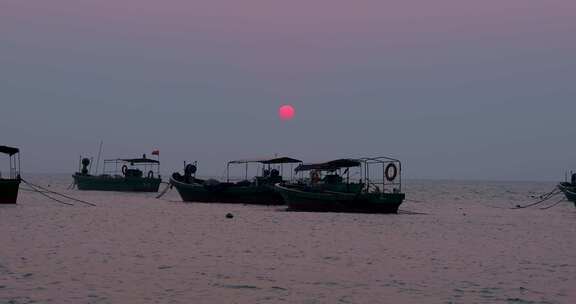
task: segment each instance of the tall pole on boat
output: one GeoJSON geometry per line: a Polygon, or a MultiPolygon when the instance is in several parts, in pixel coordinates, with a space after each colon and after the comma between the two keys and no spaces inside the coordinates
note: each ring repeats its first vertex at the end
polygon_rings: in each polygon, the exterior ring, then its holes
{"type": "Polygon", "coordinates": [[[228,183],[230,179],[229,176],[229,172],[230,162],[227,163],[226,171],[227,179],[226,177],[227,183],[228,183]]]}
{"type": "Polygon", "coordinates": [[[103,141],[101,140],[100,144],[99,149],[97,160],[95,172],[97,176],[98,173],[99,165],[102,149],[103,145],[103,141]]]}

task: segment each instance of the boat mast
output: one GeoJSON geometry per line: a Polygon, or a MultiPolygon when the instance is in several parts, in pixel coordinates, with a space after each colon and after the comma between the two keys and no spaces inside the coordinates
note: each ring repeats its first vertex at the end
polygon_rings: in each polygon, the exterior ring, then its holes
{"type": "Polygon", "coordinates": [[[230,179],[229,178],[229,172],[230,162],[228,162],[227,165],[226,169],[227,179],[227,183],[228,183],[230,179]]]}
{"type": "Polygon", "coordinates": [[[15,168],[13,167],[15,167],[13,163],[13,159],[12,157],[14,156],[10,155],[9,156],[9,166],[10,168],[9,173],[9,177],[10,179],[14,178],[14,174],[15,168]]]}
{"type": "Polygon", "coordinates": [[[100,143],[99,150],[97,160],[95,172],[96,172],[97,175],[98,172],[99,165],[102,149],[103,143],[102,139],[100,143]]]}
{"type": "Polygon", "coordinates": [[[18,163],[17,174],[17,178],[20,178],[21,174],[21,166],[20,153],[18,153],[18,163]]]}
{"type": "Polygon", "coordinates": [[[93,157],[90,158],[90,163],[89,172],[91,175],[92,171],[91,170],[93,162],[93,157]]]}

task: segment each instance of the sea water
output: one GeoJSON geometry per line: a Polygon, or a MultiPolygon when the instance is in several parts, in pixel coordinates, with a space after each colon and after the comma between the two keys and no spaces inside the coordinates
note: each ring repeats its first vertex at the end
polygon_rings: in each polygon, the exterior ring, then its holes
{"type": "Polygon", "coordinates": [[[546,210],[538,209],[548,204],[516,210],[510,208],[536,201],[530,197],[553,190],[554,183],[499,182],[405,181],[404,188],[408,199],[400,208],[411,213],[394,215],[286,212],[283,207],[196,203],[182,203],[174,189],[158,200],[155,193],[125,193],[66,190],[72,180],[70,176],[29,176],[30,182],[97,204],[95,208],[75,202],[73,206],[59,204],[27,189],[23,184],[17,206],[0,206],[0,303],[387,303],[576,303],[576,209],[572,203],[565,202],[546,210]]]}

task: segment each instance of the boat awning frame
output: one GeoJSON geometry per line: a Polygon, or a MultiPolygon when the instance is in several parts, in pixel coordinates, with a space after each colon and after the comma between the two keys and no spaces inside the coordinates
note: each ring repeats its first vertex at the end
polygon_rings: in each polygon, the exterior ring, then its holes
{"type": "Polygon", "coordinates": [[[145,158],[136,158],[132,159],[108,159],[103,161],[108,162],[124,162],[134,164],[159,164],[159,161],[157,160],[145,158]]]}
{"type": "Polygon", "coordinates": [[[302,163],[302,161],[294,158],[288,157],[277,157],[273,158],[253,159],[233,160],[228,162],[228,164],[245,164],[252,163],[271,164],[276,164],[297,163],[302,163]]]}
{"type": "Polygon", "coordinates": [[[19,153],[19,149],[14,147],[4,146],[0,146],[0,153],[7,154],[10,156],[14,156],[12,155],[19,153]]]}
{"type": "Polygon", "coordinates": [[[361,160],[357,159],[336,159],[328,162],[320,163],[302,164],[296,167],[295,170],[297,172],[314,170],[325,171],[335,171],[342,168],[359,167],[361,166],[361,160]]]}
{"type": "Polygon", "coordinates": [[[245,179],[249,178],[248,177],[248,170],[249,164],[253,164],[257,163],[270,166],[271,165],[280,165],[281,170],[283,175],[283,164],[291,164],[302,163],[302,161],[294,158],[288,157],[275,157],[273,158],[249,159],[237,160],[233,160],[228,162],[226,168],[226,179],[228,183],[230,180],[230,169],[231,165],[245,165],[245,179]]]}
{"type": "Polygon", "coordinates": [[[145,158],[136,158],[134,159],[121,159],[122,161],[131,163],[146,164],[159,164],[159,161],[157,160],[145,158]]]}

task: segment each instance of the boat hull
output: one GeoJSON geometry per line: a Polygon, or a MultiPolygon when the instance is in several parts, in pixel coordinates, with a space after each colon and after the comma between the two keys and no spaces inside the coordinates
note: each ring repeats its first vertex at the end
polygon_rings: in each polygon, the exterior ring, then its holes
{"type": "Polygon", "coordinates": [[[18,191],[19,189],[20,179],[0,179],[0,204],[17,204],[18,191]]]}
{"type": "Polygon", "coordinates": [[[256,185],[242,186],[232,185],[223,183],[210,186],[197,183],[184,183],[171,178],[170,182],[177,190],[184,202],[228,203],[245,204],[270,205],[282,205],[284,202],[280,194],[276,192],[273,185],[268,185],[254,186],[256,185]]]}
{"type": "Polygon", "coordinates": [[[290,210],[295,211],[324,212],[341,212],[364,213],[397,213],[399,207],[402,203],[405,197],[404,193],[369,194],[322,191],[319,192],[305,191],[284,186],[276,185],[276,189],[282,196],[288,205],[290,210]]]}
{"type": "Polygon", "coordinates": [[[112,191],[127,192],[157,192],[161,182],[160,178],[130,177],[95,176],[76,174],[73,177],[78,190],[112,191]]]}
{"type": "Polygon", "coordinates": [[[567,200],[568,200],[574,203],[574,204],[576,208],[576,186],[573,185],[569,183],[563,182],[558,185],[558,187],[564,194],[567,200]]]}

